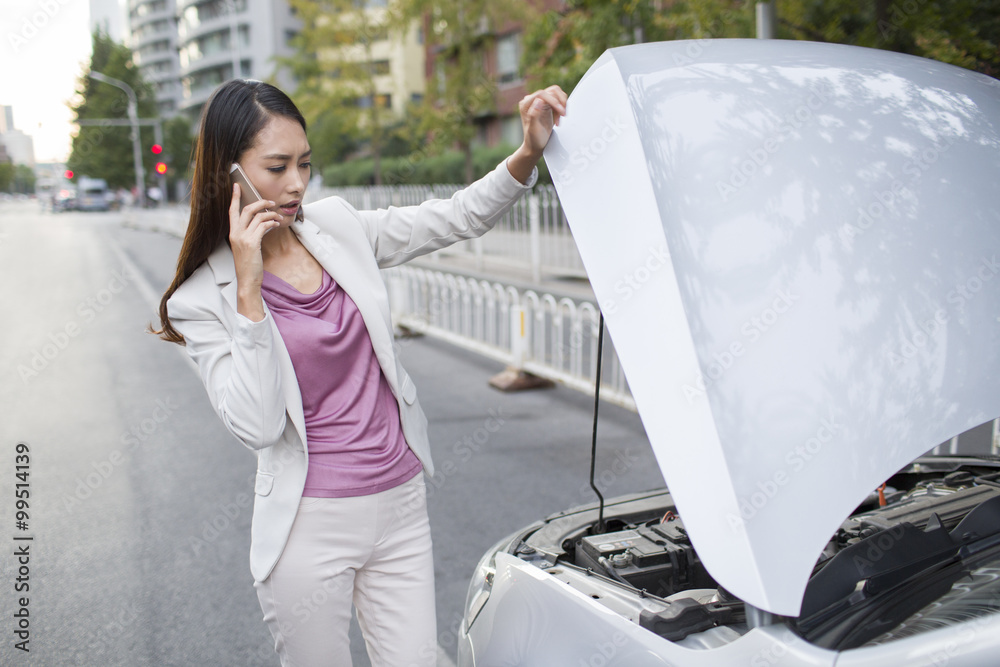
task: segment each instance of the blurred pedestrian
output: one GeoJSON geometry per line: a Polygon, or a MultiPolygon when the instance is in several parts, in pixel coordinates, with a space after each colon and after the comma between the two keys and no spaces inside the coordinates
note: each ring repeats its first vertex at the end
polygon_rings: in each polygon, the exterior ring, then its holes
{"type": "Polygon", "coordinates": [[[174,279],[160,304],[160,337],[185,345],[199,369],[213,407],[232,434],[258,454],[250,561],[259,600],[283,666],[350,666],[348,631],[353,601],[373,666],[435,665],[437,652],[433,567],[423,474],[433,474],[426,424],[413,383],[395,355],[386,288],[378,271],[488,231],[537,180],[536,165],[555,125],[565,112],[566,96],[556,85],[527,95],[519,105],[525,141],[514,153],[490,173],[447,200],[431,200],[418,206],[359,212],[338,196],[301,206],[311,171],[305,120],[290,99],[275,87],[258,81],[232,80],[220,85],[205,107],[198,136],[191,214],[174,279]],[[229,179],[233,164],[238,163],[262,199],[241,207],[242,187],[229,179]]]}

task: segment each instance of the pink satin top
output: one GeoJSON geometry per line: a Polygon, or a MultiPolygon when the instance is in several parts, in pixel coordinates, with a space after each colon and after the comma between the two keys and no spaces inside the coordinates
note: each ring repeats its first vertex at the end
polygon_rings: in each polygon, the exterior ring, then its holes
{"type": "Polygon", "coordinates": [[[262,293],[290,356],[299,385],[304,411],[309,462],[303,495],[309,497],[346,497],[372,494],[395,487],[417,475],[423,467],[405,442],[400,423],[398,405],[378,362],[364,321],[355,303],[324,269],[321,287],[314,294],[303,294],[277,276],[264,271],[262,293]]]}

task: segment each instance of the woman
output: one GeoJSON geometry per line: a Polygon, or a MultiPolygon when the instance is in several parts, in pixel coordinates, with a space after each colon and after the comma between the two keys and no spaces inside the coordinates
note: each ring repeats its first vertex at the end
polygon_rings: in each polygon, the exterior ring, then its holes
{"type": "Polygon", "coordinates": [[[422,473],[433,474],[425,420],[412,382],[395,355],[386,289],[378,270],[486,232],[536,180],[536,165],[558,119],[565,114],[566,95],[557,85],[528,95],[519,104],[525,141],[502,165],[449,200],[431,200],[418,206],[359,212],[336,196],[301,207],[310,170],[306,123],[292,101],[275,87],[257,81],[231,80],[215,90],[203,114],[197,147],[191,215],[174,280],[160,304],[161,338],[185,345],[198,367],[213,405],[230,432],[258,454],[250,559],[258,597],[283,665],[351,665],[347,632],[353,601],[373,665],[434,665],[437,651],[431,546],[422,473]],[[238,162],[263,199],[240,209],[240,185],[230,185],[231,164],[238,162]]]}

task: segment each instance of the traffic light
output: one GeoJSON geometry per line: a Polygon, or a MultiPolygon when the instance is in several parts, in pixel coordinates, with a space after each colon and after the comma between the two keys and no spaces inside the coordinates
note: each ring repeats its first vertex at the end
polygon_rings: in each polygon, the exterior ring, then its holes
{"type": "Polygon", "coordinates": [[[161,145],[159,144],[153,144],[150,149],[152,153],[157,155],[161,154],[163,149],[161,145]]]}
{"type": "Polygon", "coordinates": [[[64,173],[64,177],[67,179],[72,179],[74,176],[74,172],[71,170],[67,169],[64,173]]]}
{"type": "Polygon", "coordinates": [[[162,162],[156,162],[155,169],[156,173],[162,175],[166,174],[168,168],[166,163],[162,162]]]}

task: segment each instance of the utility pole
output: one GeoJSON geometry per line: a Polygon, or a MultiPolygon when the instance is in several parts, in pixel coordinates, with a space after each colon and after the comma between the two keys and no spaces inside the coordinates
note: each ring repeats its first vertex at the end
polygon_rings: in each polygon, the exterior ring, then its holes
{"type": "Polygon", "coordinates": [[[137,98],[132,88],[122,81],[105,75],[101,73],[90,71],[87,76],[122,89],[128,95],[128,115],[130,120],[137,195],[137,202],[140,208],[144,207],[145,199],[144,174],[141,153],[138,116],[137,111],[137,98]]]}
{"type": "MultiPolygon", "coordinates": [[[[88,119],[75,121],[76,124],[82,127],[89,126],[109,127],[114,126],[132,126],[134,121],[112,118],[104,118],[102,119],[88,119]]],[[[146,119],[138,119],[135,123],[140,126],[151,126],[154,130],[154,144],[163,145],[163,139],[162,118],[148,118],[146,119]]],[[[162,174],[157,174],[157,182],[159,187],[164,194],[166,193],[165,176],[162,174]]],[[[165,195],[156,206],[160,207],[164,205],[167,198],[165,195]]]]}
{"type": "Polygon", "coordinates": [[[777,22],[775,7],[775,0],[769,0],[756,2],[756,37],[760,39],[775,39],[777,22]]]}
{"type": "Polygon", "coordinates": [[[241,78],[242,73],[239,44],[238,39],[238,25],[236,0],[226,0],[225,4],[227,8],[229,20],[230,48],[232,73],[231,78],[236,79],[241,78]]]}

